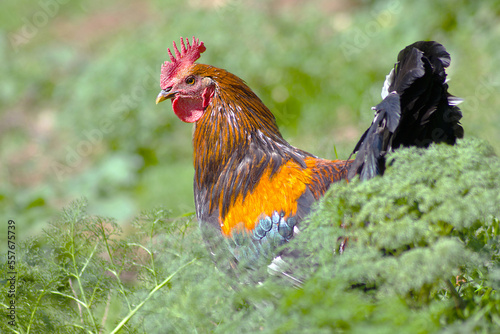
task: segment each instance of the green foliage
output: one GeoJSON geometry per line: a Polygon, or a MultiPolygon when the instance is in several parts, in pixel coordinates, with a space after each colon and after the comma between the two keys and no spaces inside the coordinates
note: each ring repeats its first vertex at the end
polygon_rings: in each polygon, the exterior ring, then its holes
{"type": "MultiPolygon", "coordinates": [[[[17,272],[18,282],[16,291],[17,315],[16,327],[12,327],[2,322],[3,332],[14,331],[21,333],[40,333],[44,332],[59,333],[85,332],[98,333],[104,331],[114,333],[130,326],[128,322],[160,289],[170,284],[173,277],[185,267],[197,261],[195,255],[190,259],[181,258],[177,250],[184,247],[182,238],[189,226],[189,219],[171,220],[165,210],[156,210],[145,214],[135,220],[130,235],[125,238],[117,224],[111,219],[88,216],[86,212],[87,201],[76,201],[63,211],[60,218],[45,231],[43,237],[31,239],[18,245],[17,263],[17,272]],[[159,252],[166,241],[162,236],[167,233],[177,235],[175,242],[168,244],[168,252],[159,252]]],[[[7,285],[2,285],[2,296],[6,297],[7,285]]],[[[6,307],[7,301],[1,304],[6,307]]],[[[4,272],[8,271],[5,265],[4,272]]]]}
{"type": "MultiPolygon", "coordinates": [[[[270,275],[257,284],[242,283],[216,269],[203,245],[197,225],[190,216],[173,219],[167,210],[157,209],[140,215],[124,233],[113,220],[88,216],[85,201],[74,202],[45,232],[43,237],[33,238],[19,246],[18,271],[18,318],[16,329],[1,323],[3,332],[33,333],[112,332],[120,330],[125,333],[247,332],[280,333],[393,333],[494,333],[500,325],[500,211],[500,160],[485,142],[476,139],[460,140],[456,146],[434,145],[427,150],[403,149],[389,156],[390,165],[385,175],[365,182],[336,183],[313,212],[301,232],[286,248],[299,256],[284,258],[288,265],[287,273],[303,283],[294,285],[283,275],[270,275]],[[339,246],[347,240],[347,245],[340,255],[339,246]]],[[[6,296],[4,285],[0,294],[6,296]]]]}
{"type": "MultiPolygon", "coordinates": [[[[389,157],[390,166],[385,175],[366,182],[352,181],[348,184],[335,184],[313,214],[307,229],[293,243],[292,248],[305,249],[308,257],[295,262],[297,272],[303,271],[304,277],[314,277],[306,282],[304,289],[311,284],[313,289],[329,283],[331,277],[353,287],[354,300],[358,300],[357,290],[363,290],[362,298],[369,298],[372,309],[365,310],[370,323],[382,317],[387,320],[380,325],[387,326],[398,310],[397,320],[401,326],[408,326],[409,332],[419,332],[419,326],[425,325],[421,332],[436,331],[443,326],[453,332],[465,327],[470,331],[491,331],[500,324],[500,297],[497,290],[500,253],[499,233],[500,203],[500,162],[490,146],[479,140],[458,141],[457,146],[435,145],[428,150],[402,149],[389,157]],[[347,248],[341,256],[333,253],[347,238],[347,248]],[[395,303],[398,307],[384,309],[388,302],[395,303]],[[321,264],[320,269],[311,268],[310,263],[321,264]]],[[[331,312],[336,312],[337,305],[332,305],[331,312]]]]}
{"type": "MultiPolygon", "coordinates": [[[[189,218],[171,218],[193,210],[191,127],[180,123],[167,105],[154,106],[159,80],[159,67],[172,40],[195,34],[208,45],[202,61],[228,70],[244,79],[275,114],[284,136],[294,145],[327,158],[346,158],[373,116],[369,108],[379,102],[382,83],[401,48],[422,38],[441,41],[452,54],[450,92],[466,99],[462,106],[466,136],[486,138],[498,153],[500,116],[498,91],[500,59],[498,19],[500,8],[497,1],[431,0],[412,2],[373,0],[350,3],[319,1],[306,2],[186,1],[107,2],[97,1],[39,1],[27,6],[21,1],[6,0],[0,13],[0,77],[0,160],[0,209],[8,219],[15,219],[18,243],[18,327],[13,329],[1,321],[1,332],[109,332],[120,327],[125,332],[327,332],[493,332],[499,321],[500,268],[498,262],[499,177],[498,159],[492,156],[492,149],[477,141],[463,141],[455,148],[440,146],[421,153],[407,150],[395,154],[394,164],[383,179],[335,185],[310,219],[310,227],[288,247],[300,249],[304,256],[289,262],[295,276],[305,282],[299,290],[288,283],[273,276],[257,287],[237,284],[217,270],[208,258],[195,223],[189,218]],[[89,203],[75,202],[49,228],[46,224],[64,205],[85,195],[89,203]],[[16,45],[11,37],[38,22],[23,45],[16,45]],[[131,228],[127,225],[138,212],[163,204],[174,213],[156,209],[139,217],[131,228]],[[342,256],[332,252],[348,236],[347,248],[342,256]],[[48,7],[52,11],[45,23],[40,23],[48,7]],[[95,214],[116,217],[119,225],[112,219],[99,218],[95,214]]],[[[1,306],[7,306],[3,284],[1,306]]]]}
{"type": "Polygon", "coordinates": [[[274,113],[285,138],[294,145],[324,158],[346,158],[373,117],[370,107],[378,103],[383,81],[403,47],[420,39],[440,40],[451,53],[450,92],[465,99],[463,105],[465,134],[486,138],[498,151],[500,140],[496,125],[500,123],[498,84],[500,80],[500,46],[492,41],[500,39],[498,25],[499,1],[431,0],[412,2],[378,0],[350,2],[308,1],[241,1],[237,0],[143,1],[68,1],[44,0],[28,6],[24,2],[5,0],[0,15],[0,63],[0,125],[0,161],[0,210],[10,217],[19,220],[19,230],[24,237],[41,231],[49,219],[70,202],[83,196],[89,199],[89,213],[114,217],[122,222],[130,221],[142,210],[165,205],[177,215],[193,211],[191,126],[179,122],[168,104],[153,105],[159,86],[159,66],[167,57],[166,48],[181,36],[195,35],[205,42],[207,49],[200,61],[224,68],[244,79],[274,113]],[[23,45],[16,45],[12,37],[26,29],[30,36],[23,45]],[[47,15],[47,4],[52,4],[53,15],[47,15]],[[30,30],[29,23],[39,25],[30,30]]]}

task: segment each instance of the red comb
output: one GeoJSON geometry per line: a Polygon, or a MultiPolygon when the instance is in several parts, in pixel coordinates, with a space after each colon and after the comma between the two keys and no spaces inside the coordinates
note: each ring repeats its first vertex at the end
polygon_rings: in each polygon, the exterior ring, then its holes
{"type": "Polygon", "coordinates": [[[172,54],[171,50],[168,48],[168,52],[171,62],[165,61],[161,68],[161,78],[160,85],[162,89],[166,89],[169,85],[169,82],[177,72],[183,69],[192,65],[196,60],[200,58],[200,54],[204,52],[206,48],[202,42],[201,42],[193,36],[192,41],[192,45],[190,45],[189,41],[186,37],[187,48],[184,43],[184,39],[182,37],[180,38],[181,44],[181,51],[179,51],[174,40],[173,44],[175,55],[175,58],[172,54]]]}

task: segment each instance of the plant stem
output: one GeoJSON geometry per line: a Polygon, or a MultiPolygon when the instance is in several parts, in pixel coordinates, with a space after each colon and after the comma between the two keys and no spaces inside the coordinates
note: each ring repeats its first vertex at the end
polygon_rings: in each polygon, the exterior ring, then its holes
{"type": "Polygon", "coordinates": [[[195,257],[194,259],[183,265],[179,268],[162,282],[158,285],[155,286],[150,292],[146,298],[131,311],[130,311],[124,319],[120,322],[110,334],[114,334],[121,330],[122,328],[147,301],[159,290],[164,286],[181,270],[189,265],[193,263],[197,260],[195,257]]]}

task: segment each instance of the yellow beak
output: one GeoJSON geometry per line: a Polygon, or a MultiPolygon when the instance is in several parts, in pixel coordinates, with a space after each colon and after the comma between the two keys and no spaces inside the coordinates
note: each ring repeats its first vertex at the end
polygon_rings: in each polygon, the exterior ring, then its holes
{"type": "Polygon", "coordinates": [[[168,88],[168,90],[161,90],[156,99],[156,104],[157,104],[163,101],[171,98],[175,96],[176,92],[172,92],[172,93],[169,92],[171,88],[168,88]]]}

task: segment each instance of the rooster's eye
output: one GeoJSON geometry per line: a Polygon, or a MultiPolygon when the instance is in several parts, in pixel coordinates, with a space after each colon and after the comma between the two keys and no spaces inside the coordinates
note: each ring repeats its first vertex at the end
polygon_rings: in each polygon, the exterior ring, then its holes
{"type": "Polygon", "coordinates": [[[190,85],[194,84],[195,82],[195,81],[194,77],[191,76],[187,78],[185,82],[190,85]]]}

